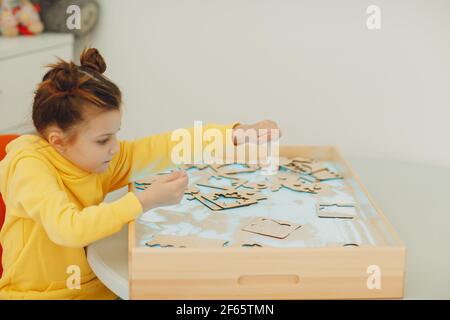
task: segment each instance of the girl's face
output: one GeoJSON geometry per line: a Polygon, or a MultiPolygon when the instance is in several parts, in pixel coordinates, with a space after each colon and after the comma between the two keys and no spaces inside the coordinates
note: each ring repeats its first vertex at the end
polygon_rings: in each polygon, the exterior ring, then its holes
{"type": "Polygon", "coordinates": [[[61,131],[55,130],[50,132],[48,136],[49,143],[55,147],[61,155],[83,170],[93,173],[101,173],[106,171],[112,158],[119,150],[119,144],[116,134],[120,129],[122,116],[122,112],[118,110],[104,111],[98,113],[86,115],[87,120],[75,128],[77,135],[74,142],[66,143],[61,131]]]}

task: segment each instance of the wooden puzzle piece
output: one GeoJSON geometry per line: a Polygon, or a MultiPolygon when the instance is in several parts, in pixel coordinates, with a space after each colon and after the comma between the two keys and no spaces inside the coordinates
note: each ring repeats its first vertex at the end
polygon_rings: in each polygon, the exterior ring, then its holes
{"type": "Polygon", "coordinates": [[[211,169],[212,169],[217,173],[220,175],[232,175],[242,173],[249,173],[257,171],[260,167],[257,165],[241,163],[227,163],[225,164],[213,164],[209,165],[211,169]],[[233,168],[229,168],[227,169],[226,167],[232,165],[241,165],[246,166],[246,168],[240,169],[233,168]]]}
{"type": "Polygon", "coordinates": [[[193,168],[197,168],[199,170],[203,170],[209,166],[208,164],[184,164],[179,167],[184,170],[188,170],[193,168]]]}
{"type": "Polygon", "coordinates": [[[304,173],[308,171],[306,169],[304,170],[299,166],[295,164],[291,163],[280,166],[290,171],[297,173],[304,173]]]}
{"type": "Polygon", "coordinates": [[[246,181],[248,180],[238,178],[236,177],[225,175],[206,175],[199,179],[196,183],[197,185],[211,188],[223,190],[227,190],[232,187],[236,188],[248,182],[246,181]],[[211,184],[210,180],[213,179],[217,180],[221,180],[225,178],[231,180],[231,186],[211,184]]]}
{"type": "Polygon", "coordinates": [[[252,199],[257,200],[262,200],[267,199],[267,197],[259,192],[260,191],[251,190],[239,189],[239,190],[235,188],[231,188],[221,192],[215,192],[215,194],[220,196],[221,195],[227,198],[247,199],[248,200],[252,199]]]}
{"type": "Polygon", "coordinates": [[[193,186],[189,186],[185,191],[184,194],[190,195],[188,196],[187,200],[191,201],[195,199],[197,200],[210,209],[214,211],[221,210],[223,209],[219,206],[213,203],[209,202],[205,199],[204,200],[203,195],[197,187],[193,186]]]}
{"type": "Polygon", "coordinates": [[[341,179],[342,177],[341,175],[333,171],[319,163],[313,160],[300,157],[295,158],[289,160],[292,160],[289,163],[285,163],[281,166],[286,169],[293,172],[301,174],[307,174],[312,176],[316,179],[320,181],[335,179],[341,179]]]}
{"type": "Polygon", "coordinates": [[[313,163],[314,161],[313,159],[301,157],[299,156],[300,157],[295,157],[290,159],[289,158],[290,162],[307,163],[313,163]]]}
{"type": "Polygon", "coordinates": [[[188,197],[187,200],[192,200],[196,199],[197,200],[210,209],[214,211],[222,210],[223,209],[220,205],[219,207],[215,202],[208,201],[208,199],[205,199],[203,195],[203,194],[198,193],[200,194],[192,194],[191,197],[188,197]]]}
{"type": "Polygon", "coordinates": [[[282,187],[284,187],[294,191],[310,193],[318,193],[323,187],[318,183],[312,183],[306,180],[301,176],[290,173],[288,174],[279,174],[268,179],[271,185],[271,191],[273,192],[277,191],[282,187]]]}
{"type": "Polygon", "coordinates": [[[244,191],[233,189],[228,189],[222,192],[215,192],[208,194],[200,193],[197,187],[189,187],[184,193],[189,195],[188,200],[196,199],[206,206],[212,210],[216,211],[218,210],[234,208],[251,205],[256,203],[260,200],[266,199],[266,197],[262,195],[248,191],[244,191]],[[222,196],[228,198],[234,198],[237,200],[234,202],[222,202],[218,200],[222,196]]]}
{"type": "Polygon", "coordinates": [[[310,175],[305,173],[301,173],[300,175],[300,179],[304,180],[310,183],[316,183],[318,180],[314,177],[310,175]]]}
{"type": "Polygon", "coordinates": [[[297,180],[299,181],[289,182],[282,182],[282,185],[287,188],[294,191],[310,193],[318,193],[321,189],[321,188],[320,184],[314,183],[310,183],[305,181],[297,180]]]}
{"type": "Polygon", "coordinates": [[[274,176],[268,177],[265,179],[270,182],[271,191],[274,192],[278,191],[283,185],[285,183],[287,183],[291,181],[296,181],[298,178],[298,176],[291,173],[287,173],[279,172],[278,174],[274,176]]]}
{"type": "Polygon", "coordinates": [[[235,208],[254,204],[261,200],[267,199],[267,197],[254,190],[237,190],[237,188],[247,181],[232,177],[237,187],[223,186],[213,185],[209,183],[209,179],[213,177],[219,180],[223,178],[222,176],[206,176],[195,184],[221,190],[209,194],[201,193],[197,187],[191,186],[184,192],[189,195],[188,200],[196,199],[209,208],[215,211],[225,209],[235,208]],[[234,202],[223,202],[218,200],[222,196],[225,198],[233,198],[237,200],[234,202]]]}
{"type": "MultiPolygon", "coordinates": [[[[250,172],[256,171],[259,167],[256,165],[247,165],[247,169],[242,170],[238,169],[225,170],[227,164],[203,165],[182,165],[184,169],[196,168],[202,170],[209,166],[217,173],[214,174],[208,173],[201,175],[195,184],[201,186],[219,190],[208,194],[202,193],[196,186],[191,186],[186,189],[185,194],[189,195],[187,199],[192,200],[196,199],[211,210],[215,211],[246,206],[254,204],[261,200],[268,199],[260,191],[269,187],[272,192],[276,192],[282,187],[295,191],[322,195],[330,192],[330,188],[325,185],[321,185],[318,181],[342,178],[340,175],[327,169],[310,159],[299,157],[289,159],[281,157],[281,161],[289,171],[278,171],[275,176],[266,177],[264,181],[252,182],[234,176],[235,173],[250,172]],[[231,184],[214,184],[211,180],[222,180],[227,178],[231,184]],[[229,198],[233,198],[237,201],[231,202],[220,201],[220,197],[229,198]],[[237,189],[242,186],[243,188],[237,189]]],[[[153,183],[157,179],[166,173],[160,173],[135,182],[136,189],[143,190],[153,183]]]]}
{"type": "Polygon", "coordinates": [[[296,163],[297,162],[292,162],[286,165],[283,165],[283,167],[291,171],[298,173],[310,174],[318,172],[325,170],[327,170],[327,168],[320,164],[315,162],[307,163],[302,162],[296,163]]]}
{"type": "Polygon", "coordinates": [[[228,209],[246,206],[253,204],[255,204],[259,201],[253,198],[242,198],[239,196],[235,196],[231,194],[225,195],[222,193],[214,192],[216,193],[208,194],[202,194],[202,197],[210,202],[211,202],[217,206],[221,207],[223,209],[228,209]],[[224,196],[226,198],[234,198],[237,200],[234,202],[224,202],[218,201],[220,197],[220,196],[224,196]]]}
{"type": "MultiPolygon", "coordinates": [[[[269,186],[271,191],[274,192],[278,191],[281,187],[281,185],[279,182],[278,175],[273,175],[275,176],[270,176],[265,178],[268,183],[268,187],[269,186]]],[[[280,174],[279,172],[278,174],[280,174]]]]}
{"type": "Polygon", "coordinates": [[[341,179],[342,176],[319,163],[311,159],[300,157],[290,159],[290,162],[286,163],[286,162],[281,165],[284,168],[295,173],[312,175],[316,179],[320,181],[335,179],[341,179]]]}
{"type": "Polygon", "coordinates": [[[192,186],[188,186],[184,192],[184,194],[186,194],[191,195],[200,193],[200,191],[197,187],[190,185],[192,186]]]}
{"type": "Polygon", "coordinates": [[[252,189],[256,191],[257,191],[268,188],[269,184],[268,185],[268,181],[259,181],[257,182],[252,182],[250,183],[248,182],[242,185],[245,188],[252,189]]]}
{"type": "Polygon", "coordinates": [[[314,177],[320,181],[330,180],[335,179],[342,179],[343,177],[339,174],[335,172],[334,172],[327,168],[327,169],[316,172],[312,174],[314,177]]]}
{"type": "Polygon", "coordinates": [[[290,163],[291,161],[292,160],[285,157],[279,157],[279,161],[278,161],[280,166],[282,166],[290,163]]]}
{"type": "Polygon", "coordinates": [[[327,204],[320,203],[316,205],[316,210],[318,217],[323,218],[335,218],[348,219],[352,219],[358,216],[358,207],[354,204],[337,203],[333,203],[327,204]]]}
{"type": "Polygon", "coordinates": [[[301,157],[294,157],[296,158],[286,159],[282,159],[285,161],[281,162],[280,161],[280,166],[290,171],[292,171],[298,173],[308,172],[310,168],[306,166],[310,165],[313,161],[313,160],[301,157]]]}
{"type": "Polygon", "coordinates": [[[308,172],[306,173],[311,174],[313,174],[317,172],[323,171],[328,169],[321,164],[314,162],[309,164],[308,164],[304,166],[307,170],[308,172]]]}
{"type": "Polygon", "coordinates": [[[301,227],[300,225],[288,222],[282,221],[278,221],[268,218],[259,218],[242,228],[243,231],[245,231],[267,236],[282,239],[286,238],[287,236],[295,230],[301,227]]]}
{"type": "Polygon", "coordinates": [[[318,196],[320,196],[319,199],[323,197],[331,197],[336,195],[336,193],[334,191],[334,187],[323,183],[317,182],[316,182],[320,187],[321,188],[314,193],[314,194],[318,196]]]}
{"type": "Polygon", "coordinates": [[[212,248],[223,247],[225,241],[223,240],[212,239],[195,236],[186,236],[164,235],[159,234],[154,236],[151,240],[145,244],[150,247],[173,248],[212,248]]]}

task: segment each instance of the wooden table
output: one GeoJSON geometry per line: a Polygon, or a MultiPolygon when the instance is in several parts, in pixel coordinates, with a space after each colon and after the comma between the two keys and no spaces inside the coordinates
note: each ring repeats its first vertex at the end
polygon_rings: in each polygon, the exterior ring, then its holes
{"type": "MultiPolygon", "coordinates": [[[[407,248],[406,282],[405,299],[450,299],[450,257],[447,253],[446,246],[450,241],[450,233],[447,229],[450,224],[450,213],[444,203],[448,195],[448,188],[444,186],[445,181],[450,181],[450,168],[392,160],[386,160],[363,158],[348,158],[349,162],[400,236],[407,248]]],[[[127,226],[118,233],[110,237],[97,242],[88,247],[88,260],[92,268],[102,282],[123,299],[128,299],[128,273],[127,226]]]]}

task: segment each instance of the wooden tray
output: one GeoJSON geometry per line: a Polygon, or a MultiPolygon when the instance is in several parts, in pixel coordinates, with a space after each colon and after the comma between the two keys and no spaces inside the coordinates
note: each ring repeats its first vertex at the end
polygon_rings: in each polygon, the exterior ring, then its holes
{"type": "Polygon", "coordinates": [[[354,246],[329,246],[305,248],[244,248],[240,247],[208,248],[154,248],[139,246],[136,240],[136,221],[129,222],[129,281],[130,299],[348,299],[403,298],[406,249],[392,227],[348,164],[341,156],[334,146],[280,146],[280,155],[288,158],[301,157],[330,161],[338,164],[345,179],[353,181],[347,185],[355,195],[359,193],[365,196],[377,216],[377,227],[380,231],[377,235],[377,245],[354,246]],[[375,288],[369,285],[373,265],[379,272],[380,288],[375,288]]]}

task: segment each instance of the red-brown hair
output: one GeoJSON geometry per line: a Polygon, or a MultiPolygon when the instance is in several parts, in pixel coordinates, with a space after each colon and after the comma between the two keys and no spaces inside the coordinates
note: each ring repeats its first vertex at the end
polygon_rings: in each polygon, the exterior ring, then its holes
{"type": "Polygon", "coordinates": [[[121,91],[117,86],[103,75],[106,69],[106,64],[103,58],[96,48],[90,48],[84,50],[80,57],[80,67],[72,62],[67,62],[61,59],[55,64],[48,65],[51,69],[45,74],[42,81],[35,92],[32,115],[33,122],[36,129],[40,134],[44,135],[47,127],[51,125],[55,125],[65,132],[85,120],[86,108],[93,108],[99,111],[119,110],[121,106],[121,91]]]}

